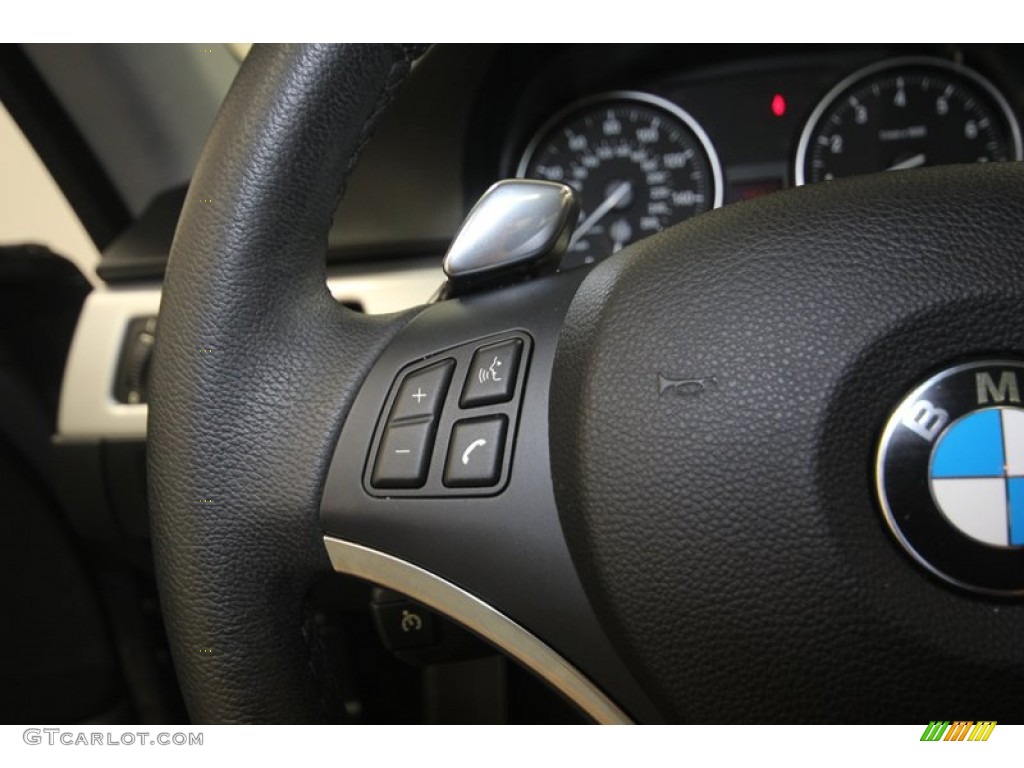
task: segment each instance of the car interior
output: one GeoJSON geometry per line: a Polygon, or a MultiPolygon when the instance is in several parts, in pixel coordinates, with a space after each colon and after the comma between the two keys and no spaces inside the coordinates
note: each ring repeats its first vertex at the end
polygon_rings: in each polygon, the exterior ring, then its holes
{"type": "MultiPolygon", "coordinates": [[[[1024,355],[1024,144],[1024,48],[1015,45],[635,44],[237,45],[7,44],[0,46],[0,101],[67,201],[99,256],[89,264],[43,240],[12,240],[0,225],[0,649],[0,721],[87,723],[320,722],[362,724],[532,724],[742,722],[928,722],[938,709],[1007,722],[1023,716],[1024,547],[1013,537],[977,550],[978,577],[955,575],[902,532],[906,514],[876,489],[879,441],[900,399],[947,366],[1024,355]]],[[[1018,403],[1004,383],[988,390],[1018,403]]]]}

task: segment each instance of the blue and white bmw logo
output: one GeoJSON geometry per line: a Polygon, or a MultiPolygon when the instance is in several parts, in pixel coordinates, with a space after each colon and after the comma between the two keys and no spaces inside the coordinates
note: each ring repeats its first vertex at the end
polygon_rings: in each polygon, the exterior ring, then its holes
{"type": "Polygon", "coordinates": [[[960,586],[989,593],[1024,593],[1024,409],[1021,402],[1021,386],[1024,382],[1024,363],[999,360],[963,364],[941,372],[915,389],[892,414],[880,441],[876,469],[877,491],[887,523],[909,554],[936,575],[960,586]]]}
{"type": "Polygon", "coordinates": [[[932,455],[930,474],[931,490],[935,503],[948,520],[965,534],[981,542],[995,546],[1024,545],[1024,410],[1007,406],[972,412],[949,426],[936,442],[932,455]]]}

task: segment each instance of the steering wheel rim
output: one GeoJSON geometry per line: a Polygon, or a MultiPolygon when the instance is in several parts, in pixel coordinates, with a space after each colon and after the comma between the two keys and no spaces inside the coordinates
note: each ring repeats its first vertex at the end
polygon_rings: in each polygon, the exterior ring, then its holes
{"type": "Polygon", "coordinates": [[[421,49],[407,45],[254,48],[228,96],[193,179],[169,263],[154,361],[150,429],[151,503],[156,563],[173,652],[190,711],[197,721],[324,721],[341,717],[302,605],[312,580],[332,567],[323,551],[325,530],[335,567],[369,577],[382,572],[352,564],[355,550],[413,565],[525,627],[637,719],[858,719],[923,717],[925,705],[994,706],[1005,720],[1019,714],[1021,606],[951,590],[910,565],[883,528],[864,461],[889,409],[931,370],[960,356],[1024,350],[1016,259],[1024,173],[1019,167],[932,169],[804,188],[716,212],[635,245],[591,272],[550,277],[385,318],[361,317],[336,304],[326,291],[323,257],[327,229],[348,174],[379,115],[421,49]],[[372,474],[405,377],[441,361],[454,365],[453,382],[466,381],[476,349],[516,337],[527,351],[515,400],[487,413],[508,420],[509,440],[502,485],[486,492],[444,490],[444,440],[470,415],[453,384],[431,429],[440,435],[425,489],[381,491],[372,474]],[[756,495],[733,486],[718,499],[730,443],[715,436],[719,424],[778,499],[779,531],[762,537],[756,495]],[[803,365],[826,380],[821,396],[793,408],[801,462],[787,464],[769,450],[788,402],[781,385],[801,380],[786,365],[803,365]],[[756,389],[750,358],[775,368],[765,401],[751,406],[759,440],[745,447],[736,410],[756,389]],[[664,398],[663,381],[677,375],[714,384],[698,401],[664,398]],[[839,317],[851,327],[830,335],[836,358],[828,363],[815,333],[839,317]],[[795,552],[755,571],[763,540],[795,552]],[[843,629],[865,633],[849,658],[841,658],[843,629]],[[851,420],[861,418],[853,438],[823,439],[851,420]],[[957,251],[982,247],[983,266],[957,260],[957,251]],[[942,661],[955,685],[934,682],[934,665],[942,661]],[[916,280],[915,268],[942,277],[940,285],[916,280]],[[747,634],[752,619],[768,630],[763,641],[747,634]],[[811,525],[799,516],[813,505],[822,512],[811,525]],[[692,473],[661,468],[667,455],[692,473]],[[813,627],[818,608],[833,620],[813,627]],[[849,586],[849,606],[832,598],[849,586]],[[747,560],[730,559],[731,543],[747,560]]]}
{"type": "Polygon", "coordinates": [[[337,304],[326,290],[324,256],[327,230],[346,181],[376,121],[422,49],[416,46],[256,46],[239,72],[214,125],[192,180],[171,252],[162,297],[159,341],[154,352],[149,427],[150,494],[156,567],[175,663],[190,713],[198,721],[320,722],[340,717],[316,673],[319,655],[302,608],[311,580],[329,569],[318,526],[319,495],[332,445],[351,397],[369,362],[408,318],[367,319],[337,304]],[[304,394],[298,399],[292,386],[300,380],[304,394]]]}

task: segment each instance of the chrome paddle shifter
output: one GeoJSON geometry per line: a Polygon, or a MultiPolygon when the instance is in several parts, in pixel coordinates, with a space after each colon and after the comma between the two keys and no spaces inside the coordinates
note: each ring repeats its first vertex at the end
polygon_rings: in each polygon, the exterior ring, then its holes
{"type": "Polygon", "coordinates": [[[516,179],[497,182],[486,191],[470,212],[448,250],[443,265],[448,280],[439,292],[438,298],[449,298],[554,270],[568,247],[579,216],[579,202],[575,191],[567,185],[544,181],[516,179]]]}

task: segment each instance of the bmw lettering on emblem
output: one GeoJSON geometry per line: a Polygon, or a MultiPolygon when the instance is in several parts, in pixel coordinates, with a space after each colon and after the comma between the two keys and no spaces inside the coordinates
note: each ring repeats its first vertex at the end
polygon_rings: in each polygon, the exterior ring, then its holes
{"type": "Polygon", "coordinates": [[[1024,404],[1020,401],[1024,383],[1024,363],[1008,361],[984,361],[952,367],[926,381],[905,398],[890,418],[880,442],[876,467],[877,490],[887,524],[910,555],[933,573],[954,584],[985,593],[1024,593],[1024,404]]]}

